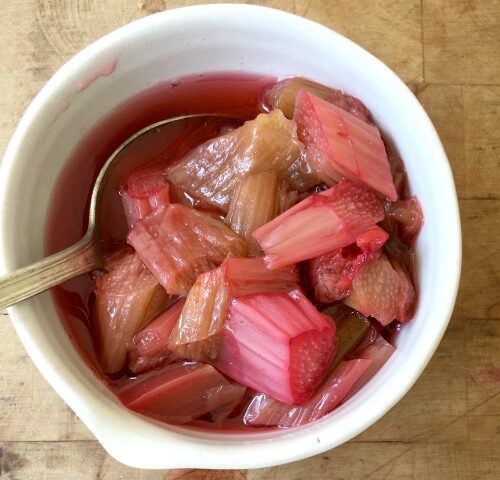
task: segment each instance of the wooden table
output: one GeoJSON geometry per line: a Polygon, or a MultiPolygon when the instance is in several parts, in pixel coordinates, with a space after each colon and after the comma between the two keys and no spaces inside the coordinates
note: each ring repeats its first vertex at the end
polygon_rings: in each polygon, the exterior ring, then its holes
{"type": "MultiPolygon", "coordinates": [[[[463,274],[459,296],[451,324],[433,360],[412,390],[389,414],[357,438],[332,451],[307,460],[280,467],[248,471],[138,471],[121,465],[108,456],[80,421],[44,381],[20,345],[6,316],[0,320],[0,478],[5,480],[40,479],[179,479],[188,480],[339,479],[500,479],[500,47],[500,0],[271,0],[254,2],[296,13],[329,26],[355,40],[387,63],[410,85],[434,121],[448,153],[454,171],[461,206],[464,245],[463,274]]],[[[24,109],[53,72],[77,51],[110,30],[130,21],[161,10],[205,1],[135,0],[7,0],[2,3],[0,37],[2,52],[0,59],[0,150],[3,151],[24,109]]]]}

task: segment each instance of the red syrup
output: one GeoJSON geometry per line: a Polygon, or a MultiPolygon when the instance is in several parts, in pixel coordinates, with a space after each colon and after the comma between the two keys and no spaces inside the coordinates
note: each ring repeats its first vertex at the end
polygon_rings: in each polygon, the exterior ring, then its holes
{"type": "MultiPolygon", "coordinates": [[[[201,74],[161,83],[129,99],[111,111],[87,132],[71,154],[56,184],[49,206],[46,223],[45,242],[47,254],[55,253],[77,242],[87,230],[89,204],[93,185],[101,167],[118,146],[129,137],[148,125],[171,117],[203,113],[215,113],[239,119],[193,119],[164,126],[140,138],[122,153],[118,165],[106,187],[101,210],[98,215],[99,237],[104,254],[110,253],[125,242],[127,227],[117,191],[121,179],[137,165],[165,165],[180,158],[191,149],[218,134],[229,126],[237,126],[244,120],[253,118],[262,111],[262,96],[265,89],[277,81],[274,77],[242,73],[211,73],[201,74]]],[[[94,283],[92,274],[86,274],[52,289],[53,297],[61,320],[66,332],[88,366],[106,383],[112,387],[114,382],[102,372],[97,362],[92,339],[92,312],[94,300],[94,283]]]]}

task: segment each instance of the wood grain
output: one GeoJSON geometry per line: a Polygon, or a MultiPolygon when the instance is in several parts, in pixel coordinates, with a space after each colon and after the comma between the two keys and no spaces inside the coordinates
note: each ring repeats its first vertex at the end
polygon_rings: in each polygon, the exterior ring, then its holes
{"type": "Polygon", "coordinates": [[[500,0],[423,0],[423,29],[425,68],[425,77],[427,81],[449,84],[498,84],[498,78],[500,74],[500,61],[499,57],[500,47],[500,0]]]}
{"type": "MultiPolygon", "coordinates": [[[[462,214],[464,251],[462,280],[453,320],[428,368],[405,398],[381,420],[352,441],[325,454],[281,467],[244,471],[206,471],[202,470],[142,471],[124,467],[108,456],[80,421],[53,392],[26,355],[5,315],[0,312],[0,478],[4,480],[43,479],[105,479],[220,480],[387,479],[492,480],[500,478],[500,273],[500,126],[500,1],[462,0],[270,0],[251,2],[286,10],[326,24],[356,41],[387,63],[408,83],[430,115],[444,143],[455,176],[462,214]]],[[[158,11],[207,1],[169,0],[17,0],[2,3],[0,42],[4,46],[0,60],[0,151],[4,150],[21,115],[31,99],[57,68],[77,51],[116,27],[158,11]]]]}

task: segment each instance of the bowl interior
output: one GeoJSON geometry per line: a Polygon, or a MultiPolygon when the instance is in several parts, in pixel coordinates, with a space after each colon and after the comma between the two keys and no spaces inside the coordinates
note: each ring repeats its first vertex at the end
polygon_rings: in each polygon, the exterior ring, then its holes
{"type": "Polygon", "coordinates": [[[158,82],[196,73],[237,70],[282,76],[303,75],[344,90],[361,98],[372,112],[377,123],[393,141],[405,161],[413,193],[419,196],[425,215],[425,224],[417,244],[420,299],[415,318],[403,330],[398,340],[398,349],[389,362],[365,388],[341,407],[320,421],[296,431],[247,434],[209,433],[160,425],[124,410],[86,367],[68,339],[59,321],[50,294],[43,294],[8,310],[15,328],[36,365],[56,390],[82,419],[111,454],[124,463],[148,468],[199,467],[238,468],[263,466],[291,461],[326,450],[354,436],[375,421],[405,394],[428,362],[445,329],[453,307],[460,268],[460,227],[454,185],[444,151],[428,117],[410,91],[387,67],[356,45],[330,30],[295,16],[260,7],[227,5],[184,8],[163,13],[136,22],[114,32],[77,55],[54,76],[34,101],[23,118],[10,144],[3,162],[0,189],[0,260],[3,273],[28,264],[43,256],[43,235],[47,207],[54,184],[69,154],[86,131],[107,113],[125,100],[158,82]],[[266,452],[269,440],[273,440],[272,456],[266,452]],[[177,455],[167,455],[173,444],[177,455]]]}

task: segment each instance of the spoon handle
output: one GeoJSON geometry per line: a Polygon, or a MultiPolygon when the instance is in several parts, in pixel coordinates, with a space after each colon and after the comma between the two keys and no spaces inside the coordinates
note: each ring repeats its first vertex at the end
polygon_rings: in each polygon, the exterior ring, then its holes
{"type": "Polygon", "coordinates": [[[92,236],[85,236],[80,242],[62,251],[33,264],[18,270],[0,279],[0,309],[4,308],[31,297],[63,282],[82,274],[101,267],[103,262],[96,250],[92,236]]]}

